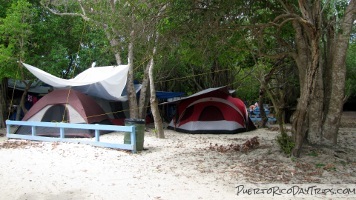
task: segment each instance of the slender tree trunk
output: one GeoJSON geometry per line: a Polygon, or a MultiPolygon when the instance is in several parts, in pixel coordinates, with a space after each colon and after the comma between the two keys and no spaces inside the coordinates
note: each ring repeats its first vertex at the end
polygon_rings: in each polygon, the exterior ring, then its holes
{"type": "Polygon", "coordinates": [[[7,94],[8,84],[8,80],[7,78],[3,78],[1,81],[0,95],[0,128],[2,128],[6,127],[5,121],[6,119],[6,115],[9,109],[8,110],[9,106],[7,103],[7,94]]]}
{"type": "Polygon", "coordinates": [[[118,31],[113,28],[112,27],[111,31],[109,29],[106,24],[104,28],[106,35],[106,36],[114,53],[115,58],[118,65],[121,65],[122,61],[121,60],[119,40],[114,37],[119,35],[118,31]],[[111,32],[112,31],[112,34],[111,32]]]}
{"type": "Polygon", "coordinates": [[[27,81],[22,81],[24,82],[26,86],[23,93],[21,97],[20,104],[17,109],[16,118],[16,120],[20,120],[21,115],[22,111],[25,115],[26,114],[28,110],[26,109],[25,104],[26,99],[28,92],[29,89],[32,84],[32,81],[26,82],[27,81]]]}
{"type": "Polygon", "coordinates": [[[263,82],[260,86],[259,97],[259,103],[258,101],[260,112],[261,122],[261,126],[262,128],[266,128],[266,127],[268,120],[268,116],[267,118],[266,113],[264,107],[264,98],[266,83],[264,80],[263,82]]]}
{"type": "MultiPolygon", "coordinates": [[[[265,75],[262,75],[260,79],[259,77],[258,79],[260,83],[259,98],[260,113],[262,121],[261,127],[266,127],[266,125],[268,121],[268,116],[267,116],[263,105],[264,103],[264,99],[266,94],[272,102],[272,103],[274,107],[280,114],[281,110],[281,102],[285,100],[281,99],[285,96],[284,95],[280,95],[279,90],[278,88],[276,92],[272,92],[276,89],[274,88],[270,88],[267,86],[271,83],[271,79],[273,75],[274,75],[276,70],[278,70],[278,66],[283,62],[284,58],[285,57],[282,57],[275,63],[273,68],[265,75]]],[[[279,118],[278,122],[284,124],[284,122],[283,118],[279,118]]]]}
{"type": "Polygon", "coordinates": [[[346,7],[345,15],[342,21],[341,25],[341,29],[337,36],[336,41],[332,43],[333,45],[333,52],[332,56],[331,73],[330,101],[327,107],[327,111],[325,121],[323,125],[323,132],[326,139],[332,141],[335,145],[337,142],[337,138],[344,101],[345,91],[346,64],[345,66],[347,47],[348,49],[349,40],[356,14],[356,0],[351,0],[347,8],[346,7]]]}
{"type": "Polygon", "coordinates": [[[149,101],[147,99],[148,94],[149,84],[149,75],[150,63],[149,61],[144,72],[144,78],[143,76],[142,86],[140,91],[139,108],[139,116],[143,119],[146,117],[147,107],[149,101]]]}
{"type": "Polygon", "coordinates": [[[162,118],[161,118],[158,106],[158,100],[156,96],[156,93],[154,83],[153,68],[154,70],[154,55],[156,54],[157,48],[158,36],[159,38],[158,32],[156,35],[155,44],[153,50],[152,56],[150,61],[149,76],[150,81],[150,85],[151,99],[150,97],[151,108],[154,120],[156,135],[156,137],[161,138],[165,138],[163,127],[163,125],[162,118]]]}
{"type": "Polygon", "coordinates": [[[279,126],[280,131],[282,135],[286,133],[285,130],[285,122],[283,116],[283,111],[284,103],[282,103],[280,102],[285,100],[283,99],[279,99],[277,95],[273,94],[273,92],[268,89],[266,89],[266,92],[270,99],[274,108],[275,115],[277,122],[279,126]]]}
{"type": "Polygon", "coordinates": [[[133,62],[133,46],[134,30],[132,30],[130,35],[131,39],[128,49],[128,64],[129,68],[128,73],[127,84],[126,82],[127,87],[128,97],[130,114],[130,118],[138,118],[138,111],[137,107],[138,107],[136,96],[136,92],[134,86],[134,81],[133,62]]]}
{"type": "Polygon", "coordinates": [[[282,135],[286,134],[285,124],[283,116],[283,110],[281,109],[277,109],[275,112],[276,119],[278,123],[279,129],[282,135]]]}

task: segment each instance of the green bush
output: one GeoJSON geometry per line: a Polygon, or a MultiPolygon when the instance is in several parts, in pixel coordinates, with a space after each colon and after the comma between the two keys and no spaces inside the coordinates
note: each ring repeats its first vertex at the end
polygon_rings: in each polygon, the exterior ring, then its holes
{"type": "Polygon", "coordinates": [[[277,137],[277,141],[281,149],[285,154],[290,155],[292,151],[292,150],[295,146],[295,144],[291,136],[289,136],[286,134],[282,134],[278,136],[277,137]]]}

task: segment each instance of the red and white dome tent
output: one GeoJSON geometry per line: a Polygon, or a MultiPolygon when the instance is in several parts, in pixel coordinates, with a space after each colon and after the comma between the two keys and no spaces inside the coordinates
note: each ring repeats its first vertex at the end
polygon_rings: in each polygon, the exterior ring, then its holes
{"type": "Polygon", "coordinates": [[[180,132],[191,133],[202,133],[227,134],[225,133],[231,134],[253,130],[256,128],[250,118],[244,102],[240,99],[231,96],[227,87],[219,87],[217,88],[211,88],[204,90],[192,95],[170,103],[177,103],[177,110],[175,115],[167,128],[180,132]]]}

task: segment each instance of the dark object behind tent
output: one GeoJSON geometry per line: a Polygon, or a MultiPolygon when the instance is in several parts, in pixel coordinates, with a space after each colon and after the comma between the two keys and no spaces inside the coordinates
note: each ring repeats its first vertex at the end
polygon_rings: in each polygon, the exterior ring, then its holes
{"type": "MultiPolygon", "coordinates": [[[[102,108],[90,97],[80,92],[73,90],[61,89],[63,90],[55,90],[41,98],[26,114],[22,120],[25,121],[60,122],[95,124],[111,124],[109,119],[102,108]]],[[[92,130],[74,129],[66,130],[66,137],[94,137],[94,131],[92,130]]],[[[37,135],[59,137],[59,129],[57,128],[39,127],[36,129],[37,135]]],[[[31,134],[31,127],[27,126],[20,126],[14,134],[31,134]]]]}
{"type": "Polygon", "coordinates": [[[213,88],[207,89],[175,102],[178,103],[177,112],[175,116],[169,124],[168,128],[181,132],[192,133],[228,133],[230,134],[248,131],[256,129],[248,114],[246,107],[242,100],[232,97],[226,87],[222,87],[218,88],[213,88]]]}

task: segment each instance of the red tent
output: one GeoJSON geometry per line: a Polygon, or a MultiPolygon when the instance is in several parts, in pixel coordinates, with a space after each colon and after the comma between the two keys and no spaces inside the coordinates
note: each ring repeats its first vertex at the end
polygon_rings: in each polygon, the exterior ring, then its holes
{"type": "Polygon", "coordinates": [[[256,128],[249,117],[246,107],[241,99],[232,97],[226,87],[222,87],[218,88],[213,88],[207,89],[190,96],[177,101],[177,110],[176,114],[167,128],[181,132],[194,133],[235,133],[253,130],[256,128]]]}
{"type": "MultiPolygon", "coordinates": [[[[25,121],[60,122],[94,124],[96,123],[101,124],[110,124],[110,120],[103,110],[91,97],[73,89],[69,90],[65,89],[54,90],[43,97],[31,107],[22,120],[25,121]]],[[[70,129],[66,131],[66,136],[71,137],[93,137],[93,130],[70,129]]],[[[39,127],[36,129],[37,135],[46,136],[59,136],[59,129],[57,128],[39,127]]],[[[31,134],[31,127],[27,126],[20,126],[14,134],[31,134]]]]}

